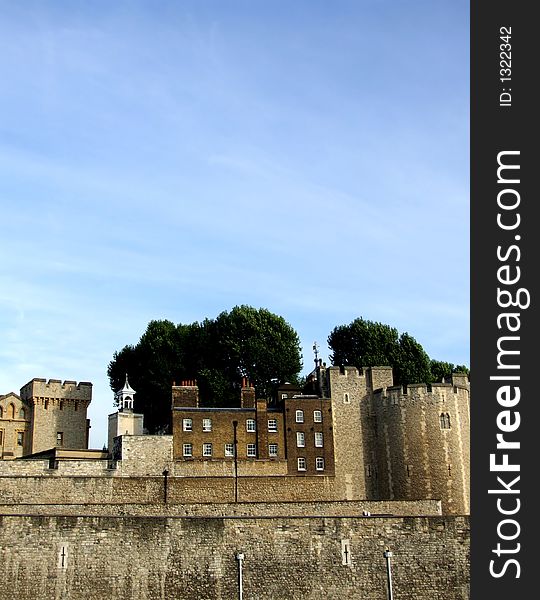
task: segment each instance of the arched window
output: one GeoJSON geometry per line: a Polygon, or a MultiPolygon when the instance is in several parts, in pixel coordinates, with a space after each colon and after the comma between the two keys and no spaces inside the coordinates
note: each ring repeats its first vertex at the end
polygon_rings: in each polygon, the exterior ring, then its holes
{"type": "Polygon", "coordinates": [[[19,418],[21,419],[25,419],[26,417],[26,415],[24,407],[21,407],[19,411],[19,418]]]}
{"type": "Polygon", "coordinates": [[[450,417],[449,413],[441,413],[440,416],[440,425],[441,429],[450,429],[451,427],[450,421],[450,417]]]}
{"type": "Polygon", "coordinates": [[[3,409],[0,405],[0,419],[3,418],[3,409]]]}
{"type": "Polygon", "coordinates": [[[12,402],[9,406],[8,411],[8,418],[14,419],[15,417],[15,407],[13,403],[12,402]]]}

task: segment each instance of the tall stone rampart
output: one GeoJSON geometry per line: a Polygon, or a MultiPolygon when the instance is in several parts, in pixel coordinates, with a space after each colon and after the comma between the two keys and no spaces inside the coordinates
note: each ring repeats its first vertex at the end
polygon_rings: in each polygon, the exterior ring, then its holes
{"type": "Polygon", "coordinates": [[[469,514],[470,447],[469,434],[470,428],[469,387],[448,384],[419,385],[409,385],[405,390],[400,387],[387,388],[373,394],[373,408],[376,416],[378,473],[380,498],[396,499],[442,498],[444,512],[450,514],[469,514]]]}
{"type": "Polygon", "coordinates": [[[386,546],[392,550],[393,592],[401,600],[466,600],[469,596],[468,548],[469,519],[461,517],[409,517],[393,518],[313,517],[263,518],[24,516],[0,516],[0,546],[3,584],[0,588],[0,600],[12,600],[15,589],[19,600],[68,598],[72,600],[161,600],[176,598],[187,600],[230,600],[238,597],[238,552],[243,553],[242,572],[244,597],[262,600],[325,600],[332,598],[375,600],[386,597],[386,573],[383,551],[386,546]]]}

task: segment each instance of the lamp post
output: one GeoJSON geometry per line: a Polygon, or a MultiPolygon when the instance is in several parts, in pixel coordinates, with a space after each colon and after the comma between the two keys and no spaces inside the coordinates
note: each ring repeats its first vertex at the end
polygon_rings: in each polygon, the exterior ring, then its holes
{"type": "Polygon", "coordinates": [[[167,492],[168,476],[169,472],[166,468],[162,473],[164,477],[164,485],[163,489],[164,499],[164,504],[167,504],[167,492]]]}
{"type": "Polygon", "coordinates": [[[239,600],[243,600],[243,561],[245,557],[244,553],[239,552],[236,556],[238,563],[238,578],[239,594],[238,596],[239,600]]]}
{"type": "Polygon", "coordinates": [[[393,554],[387,547],[383,554],[386,560],[387,574],[388,599],[389,600],[393,600],[392,580],[391,565],[391,559],[393,554]]]}

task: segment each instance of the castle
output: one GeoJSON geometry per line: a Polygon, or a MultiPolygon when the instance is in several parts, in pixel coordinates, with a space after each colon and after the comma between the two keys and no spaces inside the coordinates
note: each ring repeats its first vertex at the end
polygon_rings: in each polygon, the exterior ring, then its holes
{"type": "Polygon", "coordinates": [[[0,550],[21,598],[39,597],[100,598],[238,598],[238,570],[243,568],[246,598],[377,598],[384,594],[385,578],[382,550],[392,546],[400,598],[468,598],[469,420],[469,386],[467,376],[455,373],[448,383],[394,387],[391,367],[328,367],[318,360],[305,389],[286,384],[279,388],[277,403],[256,398],[256,390],[244,379],[239,408],[200,408],[195,380],[172,385],[172,435],[144,435],[142,416],[134,411],[135,393],[128,381],[116,395],[119,410],[109,416],[109,451],[87,450],[86,408],[91,399],[91,384],[34,379],[15,394],[0,397],[0,422],[4,457],[19,459],[0,462],[0,550]],[[111,569],[115,543],[128,555],[111,569]],[[38,569],[37,584],[25,571],[25,564],[38,569]],[[18,446],[18,431],[24,431],[22,446],[18,446]],[[49,564],[36,562],[45,552],[49,564]],[[92,586],[88,596],[83,595],[86,584],[92,586]],[[82,564],[93,566],[85,574],[82,564]]]}

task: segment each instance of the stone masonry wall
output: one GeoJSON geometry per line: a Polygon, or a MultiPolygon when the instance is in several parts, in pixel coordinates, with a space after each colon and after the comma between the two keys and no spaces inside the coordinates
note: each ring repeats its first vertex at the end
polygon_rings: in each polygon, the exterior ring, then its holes
{"type": "Polygon", "coordinates": [[[343,517],[374,516],[441,516],[441,501],[422,500],[424,501],[391,501],[375,502],[363,501],[355,502],[345,501],[335,502],[331,501],[305,502],[260,502],[177,504],[168,503],[140,504],[127,503],[121,504],[88,503],[84,504],[36,504],[32,503],[0,504],[0,514],[25,516],[34,515],[51,516],[55,515],[94,516],[166,516],[173,517],[195,516],[214,517],[265,517],[338,516],[343,517]]]}
{"type": "Polygon", "coordinates": [[[325,600],[338,598],[376,600],[386,597],[386,571],[383,550],[388,546],[393,552],[392,566],[394,595],[401,600],[464,600],[469,597],[468,582],[469,527],[467,517],[355,518],[320,517],[304,518],[208,518],[33,516],[0,516],[0,551],[3,584],[0,588],[0,600],[12,600],[15,590],[18,600],[54,600],[64,598],[75,600],[233,600],[238,597],[238,552],[243,552],[243,591],[245,600],[325,600]]]}
{"type": "Polygon", "coordinates": [[[468,514],[469,508],[470,449],[469,436],[469,389],[447,384],[434,384],[429,391],[425,385],[409,385],[406,394],[400,387],[388,388],[382,392],[374,395],[373,403],[377,419],[378,436],[378,471],[381,498],[398,499],[442,498],[443,502],[443,512],[450,514],[468,514]],[[440,422],[448,419],[446,426],[440,422]]]}

